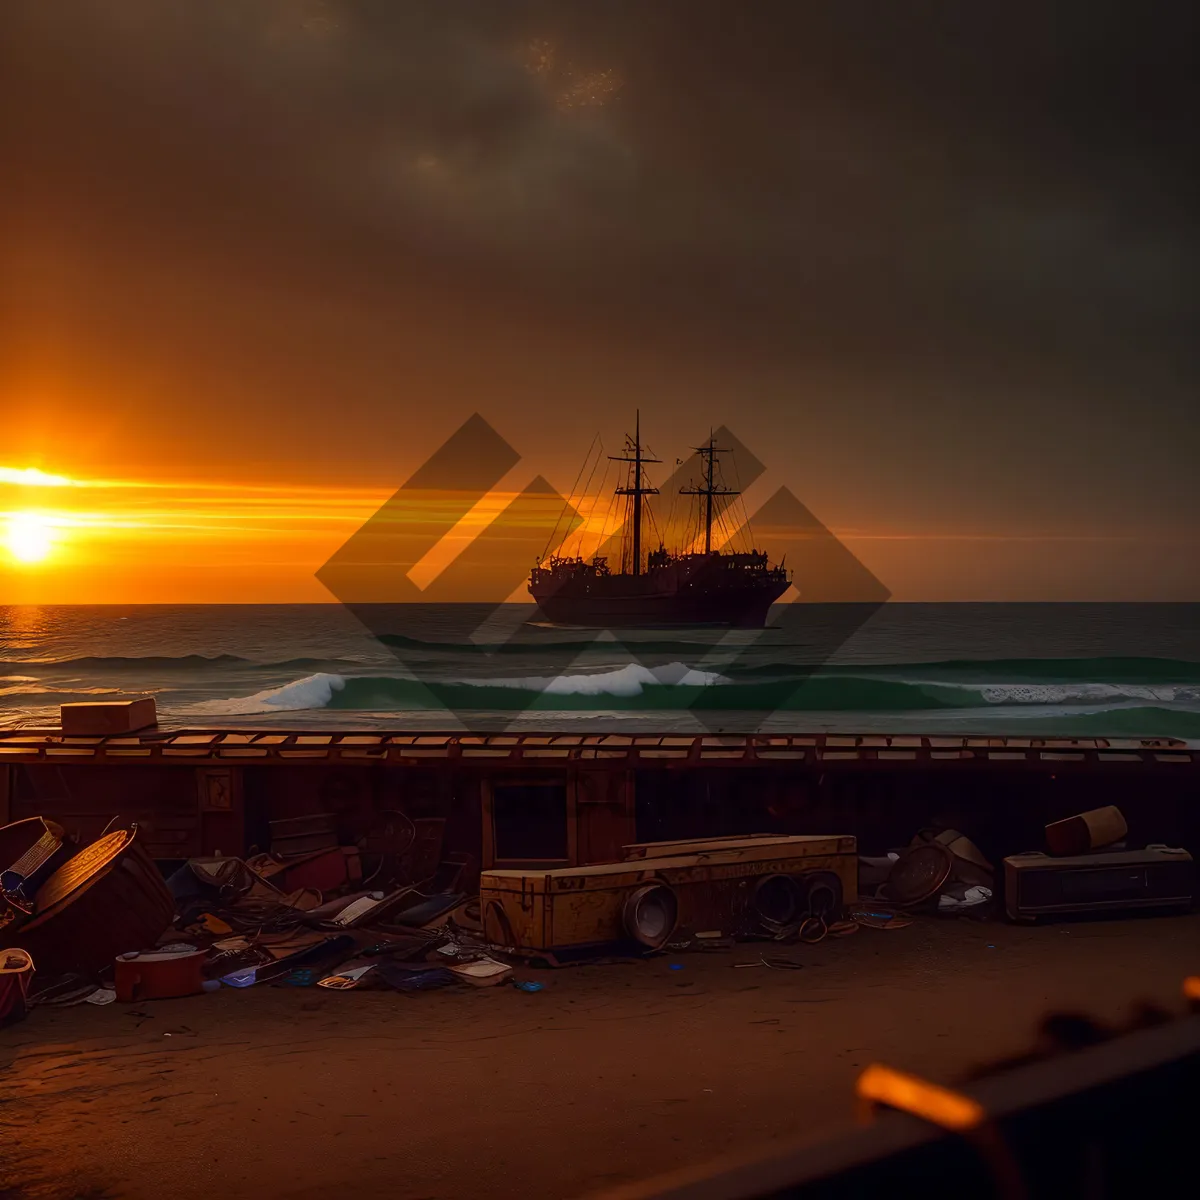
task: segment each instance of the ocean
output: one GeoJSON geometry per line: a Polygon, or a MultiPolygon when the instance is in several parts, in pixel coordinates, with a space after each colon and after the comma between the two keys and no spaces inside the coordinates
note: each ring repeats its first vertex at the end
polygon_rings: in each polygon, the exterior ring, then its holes
{"type": "Polygon", "coordinates": [[[0,606],[0,723],[12,727],[55,723],[60,702],[154,694],[163,724],[181,726],[431,729],[618,730],[626,732],[763,731],[1098,736],[1168,736],[1200,740],[1200,604],[888,604],[846,619],[845,610],[810,605],[778,606],[766,631],[662,630],[613,635],[543,626],[529,606],[412,605],[352,612],[339,605],[253,606],[0,606]]]}

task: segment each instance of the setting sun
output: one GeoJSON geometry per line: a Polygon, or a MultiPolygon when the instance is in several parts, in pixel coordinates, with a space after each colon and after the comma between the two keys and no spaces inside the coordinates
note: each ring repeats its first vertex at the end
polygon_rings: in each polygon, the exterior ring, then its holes
{"type": "Polygon", "coordinates": [[[35,513],[16,513],[9,518],[6,537],[7,548],[12,557],[22,563],[31,564],[41,562],[47,558],[52,550],[53,540],[50,526],[45,519],[35,513]]]}

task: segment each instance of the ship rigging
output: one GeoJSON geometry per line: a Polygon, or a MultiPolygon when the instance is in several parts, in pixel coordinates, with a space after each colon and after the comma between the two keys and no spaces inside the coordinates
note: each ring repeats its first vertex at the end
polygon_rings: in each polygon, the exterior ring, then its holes
{"type": "Polygon", "coordinates": [[[731,452],[718,446],[712,434],[704,445],[693,448],[702,460],[702,483],[678,489],[680,495],[696,496],[701,503],[704,549],[672,552],[662,543],[642,559],[643,532],[649,509],[647,498],[660,492],[647,481],[645,466],[663,461],[648,454],[642,443],[639,412],[633,434],[626,437],[625,453],[608,458],[629,465],[628,481],[613,492],[626,500],[626,517],[621,530],[620,570],[611,569],[606,553],[591,558],[555,556],[532,570],[528,588],[544,617],[553,623],[586,626],[726,625],[762,628],[772,605],[787,590],[790,580],[782,566],[769,564],[767,553],[752,548],[746,553],[714,548],[713,528],[718,518],[717,499],[741,494],[718,481],[717,456],[731,452]]]}

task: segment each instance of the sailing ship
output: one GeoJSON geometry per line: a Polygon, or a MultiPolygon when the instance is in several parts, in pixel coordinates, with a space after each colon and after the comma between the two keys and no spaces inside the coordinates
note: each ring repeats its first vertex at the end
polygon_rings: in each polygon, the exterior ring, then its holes
{"type": "Polygon", "coordinates": [[[647,483],[645,465],[662,461],[648,456],[640,440],[640,413],[633,434],[626,437],[625,453],[609,460],[628,464],[628,480],[613,493],[626,499],[620,569],[613,570],[607,556],[552,558],[532,570],[528,587],[543,617],[551,623],[605,628],[693,625],[710,625],[764,628],[771,605],[785,593],[791,582],[783,565],[771,565],[765,552],[753,549],[742,553],[713,548],[715,498],[741,494],[718,481],[717,456],[729,452],[718,447],[713,437],[696,449],[703,465],[703,480],[698,486],[681,488],[679,494],[696,496],[701,505],[704,536],[703,550],[670,551],[661,544],[643,556],[643,525],[649,515],[648,497],[659,492],[647,483]]]}

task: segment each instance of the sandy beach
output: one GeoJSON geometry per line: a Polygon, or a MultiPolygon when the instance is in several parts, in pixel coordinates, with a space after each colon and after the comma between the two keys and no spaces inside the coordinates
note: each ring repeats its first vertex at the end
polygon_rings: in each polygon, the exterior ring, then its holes
{"type": "Polygon", "coordinates": [[[1200,963],[1200,915],[1026,927],[928,919],[891,932],[864,929],[852,938],[788,951],[805,965],[794,972],[732,966],[757,960],[761,948],[661,957],[638,963],[518,973],[545,983],[542,992],[458,988],[411,995],[263,987],[146,1004],[38,1010],[0,1034],[1,1195],[28,1200],[76,1197],[278,1197],[305,1200],[340,1191],[392,1197],[574,1196],[783,1138],[826,1133],[852,1120],[852,1082],[867,1063],[879,1060],[949,1082],[972,1064],[1027,1048],[1039,1016],[1051,1008],[1075,1008],[1115,1021],[1142,997],[1180,1007],[1180,981],[1200,963]]]}

